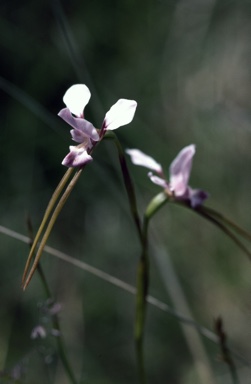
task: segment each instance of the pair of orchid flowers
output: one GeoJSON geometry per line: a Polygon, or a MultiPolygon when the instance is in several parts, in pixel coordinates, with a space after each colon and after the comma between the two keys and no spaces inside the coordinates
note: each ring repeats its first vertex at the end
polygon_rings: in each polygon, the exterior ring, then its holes
{"type": "MultiPolygon", "coordinates": [[[[133,119],[137,106],[137,102],[133,100],[123,99],[119,99],[110,109],[106,114],[100,130],[98,130],[88,121],[84,117],[84,109],[90,99],[91,94],[87,86],[83,84],[77,84],[70,87],[66,92],[63,98],[66,107],[57,114],[73,128],[70,132],[73,140],[79,144],[76,146],[70,146],[70,151],[61,163],[68,167],[82,167],[87,163],[93,160],[91,154],[94,147],[104,136],[107,130],[114,130],[122,126],[130,123],[133,119]]],[[[132,163],[148,168],[151,172],[148,173],[150,180],[163,188],[167,194],[177,200],[185,201],[193,208],[200,206],[208,196],[207,192],[197,189],[192,189],[188,184],[192,166],[192,162],[195,151],[195,145],[192,144],[182,149],[171,164],[169,170],[170,178],[169,183],[165,176],[161,165],[152,158],[141,151],[137,149],[127,149],[126,152],[131,158],[132,163]]]]}

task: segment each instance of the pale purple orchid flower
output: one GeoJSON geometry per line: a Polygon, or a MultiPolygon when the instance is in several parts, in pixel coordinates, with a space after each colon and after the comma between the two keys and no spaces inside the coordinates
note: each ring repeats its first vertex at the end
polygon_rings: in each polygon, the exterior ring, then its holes
{"type": "Polygon", "coordinates": [[[157,174],[149,171],[148,175],[152,182],[165,189],[169,195],[172,195],[175,199],[180,200],[187,201],[193,209],[201,205],[208,196],[208,195],[205,191],[197,189],[192,189],[188,184],[192,166],[192,162],[195,151],[195,145],[191,144],[181,150],[170,166],[169,171],[170,176],[169,183],[166,179],[161,166],[151,157],[136,149],[129,149],[125,151],[130,155],[132,162],[136,165],[144,166],[157,174]]]}
{"type": "Polygon", "coordinates": [[[84,117],[84,109],[90,99],[91,94],[87,86],[83,84],[75,84],[67,90],[63,98],[66,108],[63,109],[57,114],[73,128],[70,132],[73,140],[80,144],[77,146],[70,146],[70,151],[67,156],[63,159],[62,164],[68,167],[80,167],[93,160],[90,154],[91,151],[97,142],[101,140],[107,130],[114,130],[122,126],[130,123],[133,119],[137,106],[137,102],[133,100],[123,99],[119,99],[110,109],[106,114],[101,129],[99,131],[88,121],[84,117]]]}

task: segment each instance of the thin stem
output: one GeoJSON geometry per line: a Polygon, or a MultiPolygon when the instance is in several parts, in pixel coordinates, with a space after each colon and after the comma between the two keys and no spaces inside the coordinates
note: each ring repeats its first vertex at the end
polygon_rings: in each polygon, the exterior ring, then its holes
{"type": "Polygon", "coordinates": [[[237,384],[240,382],[239,381],[235,365],[233,359],[232,359],[230,351],[227,345],[227,336],[223,328],[223,322],[221,317],[220,317],[215,320],[215,330],[218,337],[219,344],[221,349],[221,357],[224,362],[228,365],[233,384],[237,384]]]}
{"type": "Polygon", "coordinates": [[[22,279],[22,284],[24,284],[30,264],[33,256],[40,237],[46,224],[48,220],[52,210],[56,203],[61,193],[73,171],[73,168],[69,168],[65,173],[63,177],[59,183],[50,200],[46,209],[43,219],[37,232],[34,240],[32,244],[28,258],[25,267],[22,279]]]}
{"type": "Polygon", "coordinates": [[[234,223],[216,211],[213,210],[206,207],[201,206],[194,209],[189,205],[185,202],[176,200],[169,200],[178,205],[189,209],[210,221],[224,232],[227,236],[231,238],[234,243],[247,255],[251,261],[251,252],[247,248],[231,230],[226,226],[228,225],[240,235],[241,235],[247,239],[250,240],[249,234],[234,223]]]}
{"type": "Polygon", "coordinates": [[[132,180],[127,166],[126,161],[122,147],[116,135],[111,130],[104,135],[104,139],[112,139],[117,149],[119,158],[120,165],[128,198],[131,212],[137,231],[141,243],[142,245],[142,234],[141,223],[138,212],[137,205],[136,197],[132,180]]]}
{"type": "Polygon", "coordinates": [[[136,308],[135,319],[135,327],[134,332],[136,353],[140,384],[145,384],[146,382],[143,348],[144,329],[146,310],[146,299],[148,291],[149,279],[149,267],[147,251],[147,226],[144,221],[143,228],[142,230],[141,223],[138,212],[136,198],[133,184],[126,162],[123,149],[122,148],[119,141],[113,132],[107,132],[104,137],[106,139],[112,139],[117,148],[121,169],[128,198],[131,212],[135,224],[142,249],[140,258],[138,263],[137,272],[136,308]]]}
{"type": "Polygon", "coordinates": [[[135,326],[135,341],[140,383],[145,384],[146,382],[146,378],[144,362],[143,344],[144,338],[144,330],[146,314],[147,302],[146,298],[147,298],[149,283],[149,268],[148,245],[148,236],[147,231],[150,218],[155,214],[166,201],[168,201],[168,197],[164,192],[156,196],[149,204],[144,215],[143,228],[142,228],[138,213],[136,198],[132,181],[128,170],[124,153],[119,141],[113,132],[108,132],[103,138],[112,139],[115,144],[118,151],[119,159],[125,186],[127,193],[131,211],[137,230],[141,245],[142,248],[137,270],[137,284],[136,303],[135,326]]]}
{"type": "Polygon", "coordinates": [[[136,305],[135,328],[135,338],[139,369],[140,378],[140,382],[143,384],[146,382],[145,374],[144,361],[143,345],[144,341],[144,331],[146,314],[147,306],[147,299],[149,284],[149,273],[150,263],[148,253],[148,228],[150,219],[154,216],[157,212],[168,200],[168,196],[163,192],[156,196],[152,199],[147,207],[144,215],[142,235],[142,251],[138,266],[137,281],[136,305]]]}
{"type": "Polygon", "coordinates": [[[147,303],[146,299],[148,294],[149,280],[149,268],[148,245],[147,232],[148,224],[148,220],[144,217],[143,228],[143,232],[142,251],[140,259],[138,263],[137,274],[137,281],[136,302],[135,325],[134,334],[135,332],[135,339],[136,349],[138,364],[140,383],[142,384],[146,383],[146,379],[144,359],[144,350],[143,346],[144,340],[144,331],[145,321],[146,315],[147,303]]]}
{"type": "Polygon", "coordinates": [[[226,235],[230,237],[235,244],[247,255],[250,260],[251,260],[251,253],[245,246],[238,238],[238,237],[229,230],[225,225],[205,211],[199,210],[195,210],[195,212],[204,217],[213,223],[223,231],[226,235]]]}
{"type": "Polygon", "coordinates": [[[199,209],[199,211],[205,212],[209,214],[210,216],[214,216],[218,218],[220,220],[225,223],[238,233],[241,236],[245,238],[249,241],[251,241],[251,233],[242,228],[234,222],[222,214],[212,209],[207,207],[201,206],[199,209]]]}
{"type": "Polygon", "coordinates": [[[45,246],[49,236],[58,216],[67,200],[80,176],[83,169],[84,168],[80,168],[75,174],[71,181],[68,185],[65,191],[59,201],[52,215],[44,234],[40,244],[34,261],[31,269],[23,285],[23,289],[25,290],[29,283],[36,269],[44,248],[44,246],[45,246]]]}

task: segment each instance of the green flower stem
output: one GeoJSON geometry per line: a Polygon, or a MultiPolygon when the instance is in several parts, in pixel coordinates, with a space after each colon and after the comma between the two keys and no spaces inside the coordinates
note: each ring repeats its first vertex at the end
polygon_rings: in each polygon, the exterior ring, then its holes
{"type": "Polygon", "coordinates": [[[144,331],[146,312],[146,300],[148,292],[149,280],[149,269],[148,246],[148,227],[149,221],[154,214],[168,201],[168,197],[165,192],[162,192],[153,199],[148,206],[144,215],[143,228],[142,228],[138,213],[136,198],[133,185],[127,166],[124,152],[116,135],[112,132],[107,132],[104,137],[106,139],[112,139],[115,144],[118,151],[119,159],[125,186],[127,193],[131,211],[137,230],[142,248],[137,270],[137,283],[136,304],[135,327],[134,332],[135,336],[136,352],[138,364],[140,383],[145,384],[146,380],[143,349],[144,331]]]}
{"type": "Polygon", "coordinates": [[[56,203],[61,193],[73,171],[73,168],[69,168],[65,173],[63,177],[59,183],[50,200],[44,215],[43,219],[37,232],[34,240],[32,244],[28,258],[25,267],[22,279],[22,284],[24,284],[27,274],[32,258],[40,237],[52,211],[52,210],[56,203]]]}
{"type": "Polygon", "coordinates": [[[147,303],[147,299],[149,283],[149,267],[148,244],[148,228],[150,220],[169,199],[168,195],[164,191],[153,198],[147,207],[144,216],[143,227],[142,236],[143,234],[142,243],[142,251],[138,266],[137,277],[136,309],[135,324],[135,337],[136,347],[138,359],[139,371],[142,384],[146,382],[145,376],[144,361],[143,351],[144,333],[145,320],[146,316],[147,303]]]}
{"type": "Polygon", "coordinates": [[[136,198],[133,184],[132,179],[131,179],[122,147],[116,135],[111,131],[109,131],[105,133],[104,139],[109,139],[113,140],[118,152],[120,164],[126,190],[128,197],[129,202],[132,215],[133,218],[136,226],[138,235],[141,243],[142,245],[142,234],[141,223],[138,212],[136,198]]]}
{"type": "Polygon", "coordinates": [[[28,275],[26,279],[23,284],[23,289],[25,290],[29,283],[36,269],[39,262],[40,258],[49,236],[58,216],[67,200],[78,180],[82,172],[83,168],[82,168],[77,171],[68,185],[65,191],[61,197],[51,217],[47,227],[45,231],[40,244],[39,245],[35,259],[28,275]]]}

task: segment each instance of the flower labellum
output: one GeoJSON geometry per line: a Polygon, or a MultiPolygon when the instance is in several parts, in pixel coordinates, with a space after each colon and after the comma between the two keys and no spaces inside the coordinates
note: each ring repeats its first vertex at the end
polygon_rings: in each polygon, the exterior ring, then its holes
{"type": "Polygon", "coordinates": [[[87,152],[85,148],[79,148],[76,146],[71,146],[69,147],[70,151],[67,156],[63,159],[62,164],[63,165],[69,167],[80,167],[87,163],[91,162],[93,159],[87,152]]]}

